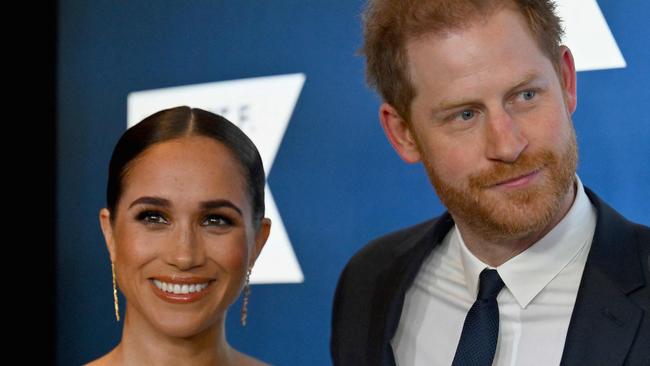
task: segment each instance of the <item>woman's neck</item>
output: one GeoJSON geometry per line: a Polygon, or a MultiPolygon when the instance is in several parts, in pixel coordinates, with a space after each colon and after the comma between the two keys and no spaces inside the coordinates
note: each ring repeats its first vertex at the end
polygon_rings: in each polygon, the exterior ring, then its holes
{"type": "Polygon", "coordinates": [[[228,344],[225,338],[224,323],[223,319],[214,326],[194,336],[185,338],[168,336],[153,328],[150,323],[139,315],[137,311],[127,312],[125,317],[122,338],[119,345],[111,352],[113,360],[112,364],[125,366],[149,364],[162,366],[183,364],[188,365],[232,365],[237,353],[228,344]]]}

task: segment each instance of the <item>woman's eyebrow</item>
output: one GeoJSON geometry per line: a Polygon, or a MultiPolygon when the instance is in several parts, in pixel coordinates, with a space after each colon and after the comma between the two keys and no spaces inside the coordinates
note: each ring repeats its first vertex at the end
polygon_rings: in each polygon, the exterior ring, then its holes
{"type": "Polygon", "coordinates": [[[164,207],[170,207],[172,203],[168,200],[160,197],[144,196],[135,200],[130,204],[129,209],[136,205],[141,204],[145,204],[164,207]]]}
{"type": "Polygon", "coordinates": [[[212,209],[224,207],[228,207],[231,208],[236,211],[241,215],[243,215],[242,210],[230,201],[225,199],[215,199],[217,200],[213,200],[205,201],[200,204],[201,208],[206,209],[212,209]]]}

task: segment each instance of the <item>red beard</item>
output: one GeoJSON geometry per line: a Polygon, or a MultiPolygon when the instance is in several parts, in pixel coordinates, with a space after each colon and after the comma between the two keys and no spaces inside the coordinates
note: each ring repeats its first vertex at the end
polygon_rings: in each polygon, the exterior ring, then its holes
{"type": "Polygon", "coordinates": [[[498,240],[502,238],[519,238],[543,229],[559,214],[564,200],[573,183],[578,159],[575,133],[572,129],[564,150],[559,153],[549,150],[543,150],[533,153],[522,154],[514,163],[497,162],[490,168],[472,175],[465,181],[455,184],[443,181],[435,172],[426,154],[422,154],[425,167],[434,188],[441,201],[456,220],[460,220],[485,240],[498,240]],[[530,173],[539,170],[538,181],[531,186],[505,192],[490,188],[498,183],[530,173]]]}

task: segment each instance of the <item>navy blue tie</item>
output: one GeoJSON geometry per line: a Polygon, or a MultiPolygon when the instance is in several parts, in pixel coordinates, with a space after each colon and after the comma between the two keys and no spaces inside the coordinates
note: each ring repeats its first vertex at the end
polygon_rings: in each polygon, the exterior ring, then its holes
{"type": "Polygon", "coordinates": [[[477,298],[467,314],[457,349],[453,361],[452,366],[488,366],[492,365],[496,349],[499,325],[499,314],[498,305],[496,298],[504,285],[502,280],[496,270],[484,269],[480,275],[479,290],[477,298]]]}

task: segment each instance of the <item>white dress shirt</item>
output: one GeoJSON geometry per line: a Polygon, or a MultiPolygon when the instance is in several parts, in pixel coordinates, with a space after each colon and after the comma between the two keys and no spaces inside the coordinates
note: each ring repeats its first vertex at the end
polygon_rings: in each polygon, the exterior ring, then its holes
{"type": "MultiPolygon", "coordinates": [[[[587,197],[580,180],[576,176],[577,192],[573,205],[563,219],[544,237],[525,251],[496,268],[505,285],[497,297],[500,318],[497,348],[493,364],[498,366],[559,365],[571,316],[580,282],[596,226],[596,211],[587,197]]],[[[456,225],[424,262],[406,295],[398,328],[391,342],[398,366],[446,366],[451,365],[461,333],[466,315],[477,296],[479,274],[487,265],[474,256],[467,248],[456,225]]]]}

